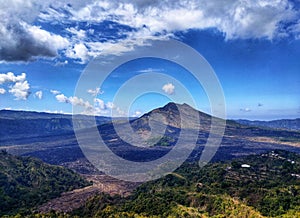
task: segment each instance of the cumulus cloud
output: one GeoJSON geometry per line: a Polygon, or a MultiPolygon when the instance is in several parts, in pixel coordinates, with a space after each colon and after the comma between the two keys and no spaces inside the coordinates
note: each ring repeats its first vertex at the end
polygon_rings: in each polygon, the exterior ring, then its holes
{"type": "Polygon", "coordinates": [[[38,98],[38,99],[42,99],[43,93],[42,91],[39,91],[35,92],[34,96],[38,98]]]}
{"type": "Polygon", "coordinates": [[[81,98],[79,98],[75,96],[74,97],[70,97],[68,98],[68,102],[72,104],[73,105],[78,106],[82,106],[87,109],[92,108],[92,105],[87,101],[85,101],[81,98]]]}
{"type": "Polygon", "coordinates": [[[101,110],[105,110],[107,108],[103,100],[98,98],[95,98],[94,100],[95,106],[96,108],[100,108],[101,110]]]}
{"type": "Polygon", "coordinates": [[[66,103],[70,104],[74,106],[80,106],[84,108],[85,109],[84,113],[90,113],[93,109],[93,107],[89,102],[75,96],[68,97],[63,94],[60,94],[55,96],[58,102],[62,103],[66,103]]]}
{"type": "Polygon", "coordinates": [[[124,116],[125,112],[118,107],[117,107],[111,102],[109,102],[105,103],[102,99],[96,98],[94,98],[93,103],[92,105],[90,102],[78,97],[74,96],[68,97],[63,94],[59,94],[55,96],[56,100],[61,103],[66,103],[75,106],[81,106],[83,109],[82,114],[99,116],[104,115],[108,115],[114,108],[114,111],[113,116],[124,116]]]}
{"type": "Polygon", "coordinates": [[[293,7],[293,3],[286,0],[269,1],[263,0],[244,1],[240,0],[235,0],[221,1],[217,0],[207,1],[192,0],[176,2],[168,0],[156,1],[129,1],[125,0],[117,2],[107,1],[95,1],[76,11],[72,11],[75,20],[101,22],[105,20],[109,20],[132,27],[140,31],[145,28],[149,30],[151,34],[167,32],[181,31],[194,28],[195,29],[215,28],[224,33],[227,39],[240,38],[258,38],[265,37],[271,39],[276,36],[276,32],[281,31],[278,24],[288,21],[297,19],[298,11],[293,7]]]}
{"type": "Polygon", "coordinates": [[[95,88],[97,89],[90,89],[86,91],[93,96],[97,96],[99,94],[103,94],[104,92],[99,88],[95,88]]]}
{"type": "MultiPolygon", "coordinates": [[[[5,74],[0,74],[0,84],[7,84],[8,90],[9,88],[8,92],[14,95],[16,100],[26,100],[30,94],[30,86],[28,82],[27,80],[26,82],[26,75],[27,74],[23,73],[20,75],[15,75],[14,73],[10,72],[9,72],[5,74]]],[[[6,90],[2,88],[5,92],[3,94],[7,91],[6,90]]]]}
{"type": "Polygon", "coordinates": [[[21,73],[23,74],[16,76],[13,72],[9,72],[5,74],[0,74],[0,84],[7,83],[11,83],[12,81],[12,83],[24,81],[26,79],[26,75],[25,73],[21,73]]]}
{"type": "Polygon", "coordinates": [[[13,0],[3,2],[0,11],[1,16],[0,33],[1,38],[0,47],[0,60],[7,61],[24,61],[33,60],[37,57],[55,57],[59,53],[73,59],[83,64],[95,56],[110,53],[116,54],[133,49],[137,39],[164,39],[174,35],[178,31],[185,31],[191,29],[198,29],[203,30],[212,28],[221,32],[226,40],[256,38],[264,38],[272,40],[277,37],[293,36],[300,39],[300,26],[299,11],[292,0],[277,0],[273,1],[261,0],[246,1],[242,0],[229,0],[225,1],[215,0],[187,0],[183,1],[159,0],[122,0],[118,1],[96,0],[78,1],[74,0],[53,2],[49,0],[42,1],[30,0],[13,0]],[[112,21],[108,29],[89,26],[77,25],[84,23],[102,24],[108,21],[112,21]],[[51,24],[61,25],[61,31],[58,27],[54,33],[43,28],[43,24],[48,27],[51,24]],[[30,24],[37,16],[41,26],[35,26],[30,24]],[[69,28],[64,28],[67,23],[69,28]]]}
{"type": "Polygon", "coordinates": [[[68,99],[64,94],[60,94],[55,96],[58,102],[63,103],[69,103],[68,100],[68,99]]]}
{"type": "Polygon", "coordinates": [[[0,42],[0,60],[9,62],[12,61],[29,61],[33,60],[38,57],[54,57],[58,55],[58,50],[62,49],[67,48],[68,44],[68,40],[59,35],[54,34],[46,31],[36,26],[32,26],[25,23],[7,24],[0,23],[0,35],[2,40],[0,42]]]}
{"type": "Polygon", "coordinates": [[[67,103],[72,105],[73,106],[79,106],[83,107],[84,111],[81,113],[86,114],[93,114],[94,112],[94,108],[89,102],[75,96],[68,97],[63,94],[58,94],[60,95],[56,95],[56,98],[58,102],[63,103],[67,103]]]}
{"type": "Polygon", "coordinates": [[[162,88],[162,89],[165,93],[170,95],[174,94],[175,90],[175,86],[171,83],[169,83],[165,84],[162,88]]]}
{"type": "Polygon", "coordinates": [[[0,88],[0,94],[5,94],[6,92],[7,91],[3,88],[0,88]]]}
{"type": "Polygon", "coordinates": [[[83,43],[80,43],[76,44],[70,49],[66,52],[67,57],[74,59],[79,59],[80,61],[80,63],[85,63],[89,60],[90,54],[89,56],[89,51],[85,44],[83,43]]]}
{"type": "Polygon", "coordinates": [[[26,81],[20,81],[22,82],[17,82],[12,86],[10,87],[9,92],[10,93],[11,93],[16,97],[15,100],[26,100],[30,94],[30,86],[28,82],[26,81]]]}
{"type": "Polygon", "coordinates": [[[0,44],[0,61],[31,61],[38,57],[53,57],[57,55],[59,49],[67,48],[68,40],[61,36],[47,31],[38,26],[36,26],[29,24],[34,21],[41,11],[48,8],[51,1],[45,0],[46,1],[26,0],[12,0],[10,1],[0,0],[1,7],[0,10],[1,19],[0,26],[0,35],[1,39],[0,44]]]}

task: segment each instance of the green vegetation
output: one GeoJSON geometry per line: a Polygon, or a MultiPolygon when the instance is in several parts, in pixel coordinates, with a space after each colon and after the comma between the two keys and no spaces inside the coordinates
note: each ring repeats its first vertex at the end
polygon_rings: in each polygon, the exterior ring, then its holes
{"type": "Polygon", "coordinates": [[[84,206],[68,214],[51,213],[46,215],[34,214],[27,216],[36,218],[47,217],[59,217],[63,218],[76,217],[99,217],[103,218],[108,217],[124,217],[141,218],[150,217],[154,218],[175,217],[212,217],[216,218],[239,217],[280,217],[284,218],[295,217],[300,217],[300,179],[298,176],[300,173],[300,155],[294,153],[283,151],[276,151],[265,154],[249,156],[231,161],[220,163],[211,163],[200,169],[197,163],[186,163],[175,172],[167,175],[160,179],[145,183],[138,187],[132,195],[125,198],[118,196],[110,196],[106,194],[100,194],[87,201],[84,206]],[[250,165],[250,167],[241,167],[245,164],[250,165]]]}
{"type": "Polygon", "coordinates": [[[296,154],[283,151],[277,151],[259,156],[250,156],[229,162],[210,164],[200,169],[196,163],[186,163],[174,173],[168,175],[161,179],[143,184],[137,189],[133,195],[127,198],[113,197],[104,194],[96,197],[87,202],[85,206],[78,210],[73,212],[72,216],[87,217],[262,217],[266,216],[271,217],[299,217],[300,213],[300,179],[296,175],[300,170],[300,156],[296,154]],[[247,163],[251,168],[244,168],[240,166],[247,163]]]}
{"type": "Polygon", "coordinates": [[[147,140],[147,144],[155,146],[162,146],[167,147],[173,145],[176,140],[174,138],[167,136],[162,136],[164,137],[159,138],[161,137],[154,137],[147,140]]]}
{"type": "Polygon", "coordinates": [[[23,216],[29,213],[32,208],[58,196],[63,192],[86,186],[91,184],[72,171],[58,166],[54,166],[46,164],[39,160],[28,157],[19,157],[13,156],[4,151],[0,151],[0,216],[18,213],[23,216]]]}

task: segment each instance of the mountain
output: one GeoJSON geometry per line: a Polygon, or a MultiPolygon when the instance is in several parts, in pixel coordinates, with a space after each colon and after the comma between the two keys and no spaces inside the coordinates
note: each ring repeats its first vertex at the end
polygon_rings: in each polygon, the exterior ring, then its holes
{"type": "MultiPolygon", "coordinates": [[[[21,143],[27,140],[33,140],[37,137],[42,137],[54,135],[62,135],[70,133],[73,133],[73,128],[79,128],[83,129],[89,126],[94,125],[100,125],[111,121],[111,118],[107,117],[98,116],[94,118],[93,116],[77,115],[74,116],[65,114],[54,114],[41,112],[19,111],[4,110],[0,110],[0,145],[6,145],[16,143],[21,143]],[[73,124],[72,119],[76,120],[73,124]],[[75,123],[77,126],[72,126],[75,123]]],[[[123,118],[116,118],[121,120],[125,118],[123,118]]]]}
{"type": "Polygon", "coordinates": [[[293,153],[280,150],[276,150],[259,155],[252,155],[230,161],[209,164],[202,168],[196,163],[186,163],[174,172],[167,175],[160,179],[142,184],[132,195],[126,198],[114,197],[106,195],[99,195],[88,201],[82,208],[71,213],[72,216],[87,217],[300,217],[300,155],[293,153]],[[242,167],[247,164],[250,167],[242,167]]]}
{"type": "Polygon", "coordinates": [[[241,124],[251,126],[264,127],[278,129],[287,130],[291,130],[300,131],[300,118],[296,118],[298,119],[285,119],[269,121],[253,121],[240,119],[235,121],[241,124]]]}
{"type": "MultiPolygon", "coordinates": [[[[75,171],[85,174],[89,178],[101,174],[85,157],[78,143],[77,139],[87,140],[90,150],[97,149],[98,142],[96,138],[90,137],[96,129],[109,149],[117,155],[127,160],[142,162],[152,161],[169,153],[180,139],[183,145],[178,153],[180,157],[187,148],[192,150],[184,164],[175,171],[160,179],[141,185],[134,194],[126,198],[118,196],[114,197],[102,194],[86,202],[85,206],[80,209],[68,214],[62,214],[50,213],[49,217],[151,217],[255,217],[272,216],[295,217],[299,216],[300,170],[300,132],[245,125],[234,121],[226,121],[226,126],[221,144],[213,158],[211,163],[202,168],[199,167],[198,162],[210,133],[210,126],[212,119],[222,120],[199,111],[186,104],[169,103],[164,106],[153,110],[136,119],[131,119],[128,123],[111,120],[105,120],[94,128],[84,128],[91,117],[84,116],[78,117],[79,135],[74,133],[70,125],[58,124],[57,130],[47,130],[46,125],[52,119],[66,119],[71,121],[71,117],[65,116],[24,112],[8,114],[7,110],[0,120],[12,121],[11,131],[5,131],[5,124],[1,124],[1,136],[6,137],[1,143],[0,148],[25,157],[15,157],[4,152],[0,159],[0,196],[4,195],[0,202],[0,208],[7,208],[4,213],[11,213],[16,211],[23,213],[66,190],[71,190],[77,184],[83,184],[74,172],[58,167],[54,167],[31,158],[36,157],[48,163],[65,166],[75,171]],[[13,122],[20,122],[23,126],[19,127],[13,122]],[[191,138],[196,137],[195,143],[191,138]],[[80,126],[81,121],[84,125],[80,126]]],[[[115,166],[125,168],[127,166],[115,164],[115,166]]]]}
{"type": "Polygon", "coordinates": [[[17,213],[26,214],[33,208],[49,200],[59,196],[61,193],[86,186],[91,184],[72,171],[58,166],[54,166],[46,164],[39,160],[28,157],[19,157],[11,155],[4,151],[0,151],[0,216],[4,215],[17,213]]]}
{"type": "Polygon", "coordinates": [[[199,111],[198,111],[187,104],[178,104],[171,102],[160,108],[155,109],[135,120],[133,120],[131,124],[133,128],[140,128],[144,125],[147,125],[151,119],[156,122],[165,125],[172,127],[179,128],[189,128],[191,129],[200,128],[200,122],[202,127],[206,127],[210,124],[211,120],[211,116],[199,111]]]}
{"type": "MultiPolygon", "coordinates": [[[[160,108],[155,109],[145,114],[139,118],[133,119],[128,123],[120,122],[113,123],[109,121],[97,126],[99,133],[106,144],[114,153],[125,159],[135,161],[151,161],[163,156],[169,152],[176,144],[180,136],[183,148],[194,148],[188,159],[192,161],[198,160],[203,150],[209,135],[211,121],[212,117],[185,104],[168,103],[168,104],[160,108]],[[191,141],[193,137],[196,137],[195,143],[191,141]],[[200,117],[200,122],[197,121],[196,117],[200,117]]],[[[13,134],[22,134],[21,127],[17,127],[13,125],[17,133],[11,133],[5,130],[5,125],[1,127],[2,136],[8,132],[7,139],[2,141],[2,145],[8,152],[19,155],[31,156],[39,158],[48,163],[68,166],[78,172],[87,173],[92,170],[85,158],[80,148],[76,137],[73,132],[67,132],[61,131],[56,135],[47,134],[29,131],[30,127],[45,129],[42,123],[44,119],[40,117],[40,114],[31,114],[28,119],[31,121],[37,116],[36,125],[30,124],[28,120],[28,127],[26,131],[31,132],[36,137],[19,138],[13,134]]],[[[258,154],[276,149],[282,149],[300,153],[300,131],[293,131],[263,128],[244,125],[228,120],[226,124],[225,132],[220,146],[217,152],[213,158],[213,161],[226,160],[251,154],[258,154]]],[[[91,145],[97,141],[91,138],[92,129],[89,128],[80,130],[82,140],[87,140],[91,145]]],[[[27,122],[25,118],[19,122],[27,122]]]]}

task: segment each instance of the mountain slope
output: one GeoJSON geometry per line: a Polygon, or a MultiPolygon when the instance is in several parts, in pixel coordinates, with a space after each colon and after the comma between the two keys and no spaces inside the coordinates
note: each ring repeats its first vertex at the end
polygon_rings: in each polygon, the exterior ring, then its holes
{"type": "Polygon", "coordinates": [[[73,124],[72,119],[76,119],[76,128],[85,128],[91,125],[94,125],[96,119],[96,126],[111,121],[111,118],[107,117],[96,117],[80,115],[75,115],[73,118],[72,115],[60,114],[55,114],[39,112],[17,111],[4,110],[0,110],[0,145],[7,145],[15,143],[22,143],[22,139],[26,139],[30,140],[31,138],[48,136],[51,135],[61,135],[71,133],[73,132],[73,124]]]}
{"type": "Polygon", "coordinates": [[[132,121],[131,125],[134,127],[140,127],[145,124],[150,122],[148,120],[153,120],[157,122],[161,122],[162,124],[177,128],[183,128],[183,126],[186,128],[191,128],[191,129],[195,128],[204,127],[202,128],[209,126],[211,121],[211,116],[202,112],[198,111],[187,104],[178,104],[171,102],[160,108],[155,109],[137,119],[132,121]]]}
{"type": "Polygon", "coordinates": [[[140,186],[131,197],[125,198],[111,197],[107,195],[101,195],[87,202],[85,206],[79,210],[74,211],[73,215],[78,215],[81,217],[266,217],[275,217],[279,216],[288,217],[297,217],[300,213],[300,156],[294,153],[278,150],[260,155],[254,155],[224,163],[216,163],[208,165],[200,169],[197,163],[187,163],[179,168],[175,173],[172,173],[158,180],[148,182],[140,186]],[[249,168],[242,167],[243,164],[250,164],[249,168]]]}
{"type": "Polygon", "coordinates": [[[45,202],[50,199],[57,197],[63,192],[69,191],[74,189],[83,187],[91,184],[70,170],[61,167],[48,165],[39,160],[27,157],[19,157],[8,154],[4,151],[0,151],[0,215],[18,213],[16,212],[26,213],[29,209],[45,202]]]}

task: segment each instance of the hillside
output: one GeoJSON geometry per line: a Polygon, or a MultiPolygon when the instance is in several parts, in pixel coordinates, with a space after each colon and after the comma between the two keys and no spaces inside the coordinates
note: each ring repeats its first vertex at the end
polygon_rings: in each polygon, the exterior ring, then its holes
{"type": "Polygon", "coordinates": [[[187,163],[174,172],[158,180],[146,183],[140,186],[133,195],[127,198],[113,197],[106,195],[100,195],[87,202],[85,207],[72,213],[81,217],[275,217],[279,216],[284,217],[299,217],[300,213],[300,155],[284,151],[277,150],[261,155],[254,155],[239,159],[227,162],[210,164],[200,169],[197,164],[191,163],[187,163]],[[251,167],[242,167],[243,164],[247,164],[251,167]]]}
{"type": "Polygon", "coordinates": [[[8,145],[17,143],[22,144],[27,141],[34,141],[39,137],[45,137],[49,136],[58,135],[73,134],[73,127],[83,129],[91,125],[100,125],[111,121],[111,118],[99,116],[95,117],[82,115],[75,115],[73,118],[72,115],[62,114],[57,114],[40,112],[22,111],[0,110],[0,145],[8,145]],[[76,120],[76,124],[75,127],[72,119],[76,120]]]}
{"type": "Polygon", "coordinates": [[[91,184],[77,174],[70,170],[61,167],[48,165],[39,160],[28,157],[21,157],[13,156],[1,150],[0,155],[0,215],[19,213],[24,214],[28,213],[33,208],[49,200],[59,196],[64,192],[89,185],[91,184]]]}
{"type": "MultiPolygon", "coordinates": [[[[84,217],[88,218],[93,217],[119,217],[144,218],[149,217],[153,218],[176,217],[206,218],[211,217],[217,218],[224,217],[250,217],[254,218],[269,217],[295,218],[300,216],[300,155],[298,154],[281,150],[277,150],[259,155],[253,155],[224,162],[212,163],[200,169],[197,163],[193,163],[187,162],[175,171],[160,179],[142,184],[130,195],[126,197],[122,197],[118,195],[111,196],[103,193],[98,194],[94,197],[87,200],[84,206],[78,209],[64,213],[59,210],[47,212],[45,214],[35,213],[25,216],[29,218],[50,217],[68,218],[73,217],[84,217]]],[[[19,215],[10,217],[21,217],[19,215]]]]}

